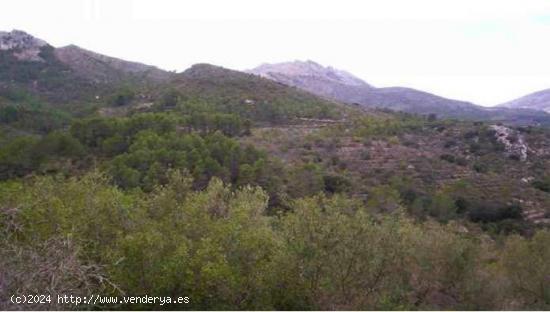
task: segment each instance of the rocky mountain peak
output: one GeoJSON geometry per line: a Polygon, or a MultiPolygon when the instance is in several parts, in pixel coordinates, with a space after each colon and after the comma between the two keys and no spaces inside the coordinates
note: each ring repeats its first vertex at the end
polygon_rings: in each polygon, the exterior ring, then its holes
{"type": "Polygon", "coordinates": [[[10,32],[4,32],[0,31],[0,50],[5,51],[13,51],[13,55],[19,60],[36,61],[43,61],[39,54],[40,54],[41,48],[48,45],[47,42],[32,36],[23,31],[18,30],[14,30],[10,32]]]}
{"type": "Polygon", "coordinates": [[[272,64],[265,63],[248,72],[254,73],[269,78],[272,76],[283,75],[290,78],[299,77],[308,77],[333,82],[351,86],[369,86],[367,83],[360,79],[345,71],[336,69],[332,67],[325,67],[311,60],[303,61],[295,60],[297,61],[272,64]]]}

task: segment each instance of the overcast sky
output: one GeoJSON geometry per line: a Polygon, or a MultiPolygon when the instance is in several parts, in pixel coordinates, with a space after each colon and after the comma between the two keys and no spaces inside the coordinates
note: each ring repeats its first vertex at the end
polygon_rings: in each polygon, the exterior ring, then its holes
{"type": "Polygon", "coordinates": [[[470,101],[480,105],[491,106],[542,89],[550,88],[550,1],[536,0],[509,1],[505,0],[381,0],[377,1],[359,0],[149,0],[55,0],[51,1],[3,0],[0,12],[0,30],[22,29],[56,46],[72,44],[107,55],[154,65],[164,69],[181,71],[195,63],[204,62],[239,70],[252,68],[262,63],[296,60],[311,60],[348,71],[376,86],[406,86],[420,89],[446,97],[470,101]]]}

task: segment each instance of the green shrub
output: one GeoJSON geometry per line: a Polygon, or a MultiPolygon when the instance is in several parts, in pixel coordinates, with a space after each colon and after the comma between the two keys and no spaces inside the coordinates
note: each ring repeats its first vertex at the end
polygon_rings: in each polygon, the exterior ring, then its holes
{"type": "Polygon", "coordinates": [[[480,162],[477,162],[473,164],[473,168],[476,172],[481,173],[487,173],[489,170],[488,165],[484,163],[480,162]]]}
{"type": "Polygon", "coordinates": [[[455,163],[456,159],[457,158],[453,155],[447,154],[442,154],[440,157],[440,159],[444,160],[451,163],[455,163]]]}
{"type": "Polygon", "coordinates": [[[325,189],[325,191],[332,194],[336,193],[340,193],[349,191],[351,187],[351,182],[346,178],[340,175],[324,175],[323,178],[325,189]]]}
{"type": "Polygon", "coordinates": [[[470,206],[468,215],[469,219],[475,222],[481,222],[485,223],[490,222],[494,222],[507,219],[522,219],[522,208],[517,204],[505,205],[497,203],[479,202],[475,202],[470,206]]]}
{"type": "Polygon", "coordinates": [[[550,176],[547,176],[542,179],[536,180],[532,182],[533,187],[545,192],[550,192],[550,176]]]}

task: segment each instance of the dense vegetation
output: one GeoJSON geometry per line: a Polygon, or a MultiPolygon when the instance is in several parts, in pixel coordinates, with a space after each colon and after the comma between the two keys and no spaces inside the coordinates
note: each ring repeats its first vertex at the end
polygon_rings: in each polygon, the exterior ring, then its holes
{"type": "Polygon", "coordinates": [[[320,195],[292,201],[292,212],[270,217],[266,215],[268,195],[259,188],[246,187],[235,190],[213,178],[204,191],[192,192],[192,178],[183,171],[171,171],[166,184],[149,192],[124,192],[109,183],[103,175],[93,172],[80,178],[44,177],[22,182],[3,182],[0,191],[2,241],[0,245],[3,280],[9,281],[2,294],[34,292],[86,294],[183,295],[191,297],[191,304],[176,306],[127,305],[99,306],[94,308],[244,309],[548,309],[550,302],[548,277],[550,250],[550,231],[539,231],[529,239],[510,235],[501,244],[478,232],[469,233],[456,223],[443,225],[432,221],[414,222],[399,209],[388,215],[371,214],[362,203],[338,195],[330,197],[320,195]]]}
{"type": "MultiPolygon", "coordinates": [[[[389,177],[380,168],[371,176],[357,176],[352,162],[333,154],[351,133],[372,146],[381,140],[395,148],[415,145],[404,142],[411,133],[428,136],[462,125],[458,122],[430,120],[407,115],[374,115],[300,135],[300,139],[278,135],[274,129],[265,144],[282,139],[274,146],[290,152],[297,148],[303,153],[284,162],[253,144],[257,134],[239,115],[171,110],[160,113],[136,113],[127,117],[95,117],[75,119],[68,129],[30,136],[23,135],[10,139],[0,152],[0,214],[2,279],[9,282],[0,295],[33,292],[116,295],[189,296],[189,305],[98,305],[86,308],[133,309],[524,309],[542,309],[550,307],[549,282],[550,233],[523,220],[522,205],[475,193],[465,180],[434,188],[429,179],[418,182],[393,168],[389,177]]],[[[478,158],[457,164],[460,154],[443,154],[435,159],[446,166],[472,167],[484,158],[503,151],[481,123],[450,143],[445,140],[443,149],[463,145],[478,158]],[[470,140],[475,137],[480,147],[471,148],[470,140]]],[[[372,161],[373,154],[366,150],[358,154],[362,162],[372,161]]],[[[529,187],[544,191],[544,176],[529,187]]],[[[55,303],[50,308],[79,308],[55,303]]],[[[505,162],[519,163],[515,160],[504,158],[505,162]]]]}
{"type": "Polygon", "coordinates": [[[11,51],[0,50],[0,96],[6,90],[10,90],[14,88],[27,90],[36,95],[38,95],[49,101],[54,102],[58,105],[69,103],[76,99],[82,100],[89,99],[98,92],[104,92],[113,88],[112,87],[91,82],[71,72],[70,68],[58,60],[54,54],[54,48],[48,45],[41,48],[39,56],[43,61],[18,60],[11,51]]]}

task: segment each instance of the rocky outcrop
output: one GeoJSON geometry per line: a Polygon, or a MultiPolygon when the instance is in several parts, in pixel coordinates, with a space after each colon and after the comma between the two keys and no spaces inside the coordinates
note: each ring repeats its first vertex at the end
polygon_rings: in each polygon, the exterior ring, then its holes
{"type": "Polygon", "coordinates": [[[523,136],[519,133],[507,127],[499,125],[492,125],[490,128],[495,131],[496,140],[500,143],[504,145],[506,153],[510,156],[517,157],[521,161],[526,161],[527,159],[528,147],[525,141],[523,136]]]}
{"type": "Polygon", "coordinates": [[[36,38],[22,31],[14,30],[10,32],[0,32],[0,50],[7,51],[11,51],[16,58],[20,60],[31,61],[44,61],[40,56],[41,48],[48,45],[45,41],[36,38]]]}

